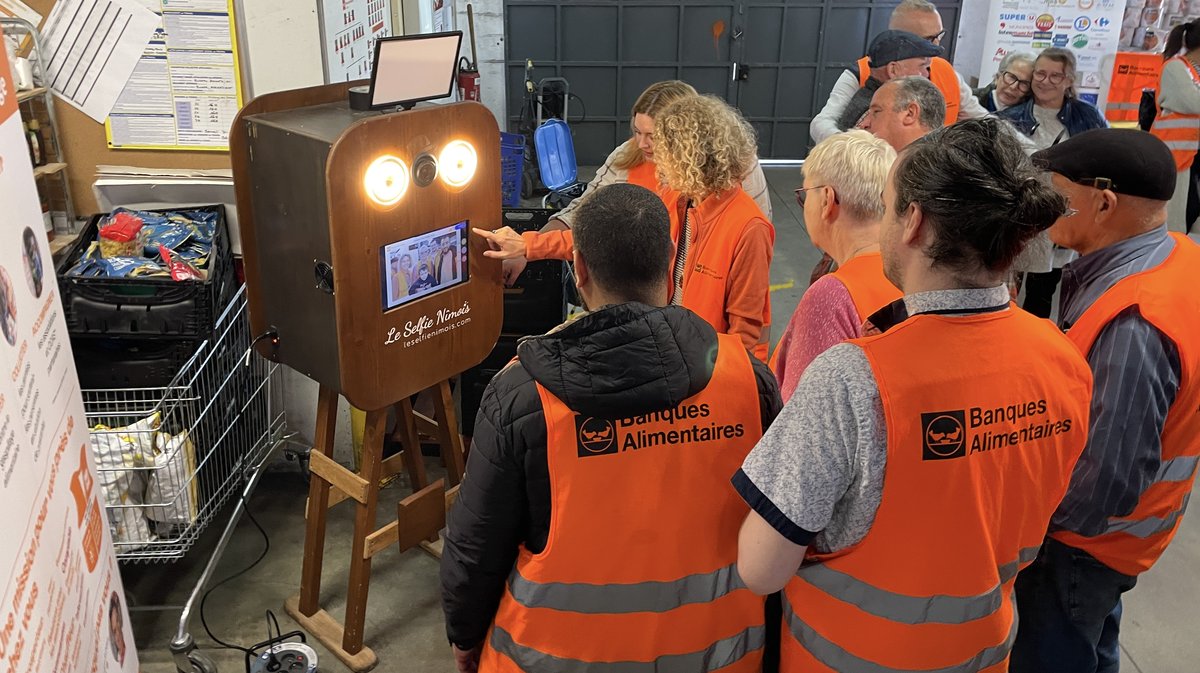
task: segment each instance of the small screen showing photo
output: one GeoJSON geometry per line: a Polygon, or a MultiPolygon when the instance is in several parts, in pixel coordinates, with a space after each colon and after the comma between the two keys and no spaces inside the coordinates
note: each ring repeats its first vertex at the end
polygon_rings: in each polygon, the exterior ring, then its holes
{"type": "Polygon", "coordinates": [[[390,310],[442,290],[459,285],[469,279],[468,247],[468,222],[465,221],[383,246],[381,250],[383,310],[390,310]]]}

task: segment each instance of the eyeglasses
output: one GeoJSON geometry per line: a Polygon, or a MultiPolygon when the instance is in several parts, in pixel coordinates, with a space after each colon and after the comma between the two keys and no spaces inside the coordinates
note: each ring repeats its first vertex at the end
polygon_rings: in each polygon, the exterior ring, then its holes
{"type": "Polygon", "coordinates": [[[1029,80],[1022,80],[1016,75],[1008,71],[1004,71],[1001,75],[1003,82],[1007,85],[1011,86],[1015,85],[1020,92],[1029,92],[1032,82],[1029,80]]]}
{"type": "Polygon", "coordinates": [[[932,43],[938,45],[944,37],[947,31],[945,29],[935,34],[928,36],[924,36],[923,39],[932,43]]]}
{"type": "MultiPolygon", "coordinates": [[[[827,187],[832,190],[832,185],[818,185],[807,188],[799,188],[795,189],[796,198],[799,205],[804,206],[807,198],[807,192],[811,190],[822,189],[827,187]]],[[[840,204],[835,190],[834,192],[834,202],[840,204]]]]}
{"type": "Polygon", "coordinates": [[[1044,70],[1036,70],[1033,74],[1033,80],[1040,82],[1048,80],[1052,84],[1057,85],[1063,82],[1066,78],[1066,74],[1062,72],[1050,73],[1044,70]]]}

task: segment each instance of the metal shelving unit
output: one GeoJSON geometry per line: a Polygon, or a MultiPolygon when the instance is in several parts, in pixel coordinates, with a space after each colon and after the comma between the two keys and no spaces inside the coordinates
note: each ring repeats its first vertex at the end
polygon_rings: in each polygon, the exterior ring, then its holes
{"type": "MultiPolygon", "coordinates": [[[[47,145],[41,149],[46,159],[44,164],[35,167],[34,174],[40,194],[47,198],[51,212],[65,212],[65,226],[55,227],[55,234],[61,236],[73,234],[76,229],[75,212],[70,189],[66,160],[59,135],[53,92],[45,85],[16,92],[22,121],[37,119],[47,145]]],[[[36,28],[29,22],[19,18],[0,17],[0,26],[6,39],[10,36],[15,36],[20,46],[18,53],[32,61],[35,82],[45,83],[47,70],[40,38],[36,28]]]]}

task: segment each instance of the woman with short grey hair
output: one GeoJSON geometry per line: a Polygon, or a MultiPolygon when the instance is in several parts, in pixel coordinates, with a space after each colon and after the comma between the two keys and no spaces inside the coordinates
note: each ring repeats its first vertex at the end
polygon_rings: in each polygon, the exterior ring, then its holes
{"type": "Polygon", "coordinates": [[[1024,102],[1030,96],[1035,59],[1033,54],[1025,52],[1011,52],[1002,59],[992,82],[986,86],[975,90],[976,96],[983,107],[993,113],[1024,102]]]}

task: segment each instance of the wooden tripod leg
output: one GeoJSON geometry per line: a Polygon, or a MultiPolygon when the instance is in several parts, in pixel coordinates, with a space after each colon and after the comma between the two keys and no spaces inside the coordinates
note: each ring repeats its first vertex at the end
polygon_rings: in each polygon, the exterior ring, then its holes
{"type": "Polygon", "coordinates": [[[367,413],[363,444],[362,463],[359,476],[368,484],[366,502],[356,504],[355,523],[352,542],[344,633],[342,647],[347,653],[354,654],[363,649],[363,637],[370,580],[371,558],[366,552],[367,537],[374,532],[384,437],[386,433],[387,408],[367,413]]]}
{"type": "MultiPolygon", "coordinates": [[[[311,478],[306,513],[306,530],[298,608],[301,613],[307,616],[313,616],[319,608],[319,598],[330,487],[329,481],[315,476],[311,478]]],[[[318,395],[317,416],[313,450],[332,458],[334,446],[334,436],[337,412],[338,394],[326,386],[320,386],[318,395]]]]}
{"type": "Polygon", "coordinates": [[[458,431],[458,423],[449,381],[443,380],[431,391],[434,395],[434,410],[443,460],[447,471],[447,483],[452,487],[457,486],[462,480],[465,470],[465,464],[462,438],[458,431]]]}
{"type": "Polygon", "coordinates": [[[395,405],[396,425],[396,431],[393,436],[398,435],[403,447],[403,459],[409,475],[413,492],[417,492],[428,486],[428,478],[426,472],[417,429],[411,398],[406,398],[395,405]]]}

